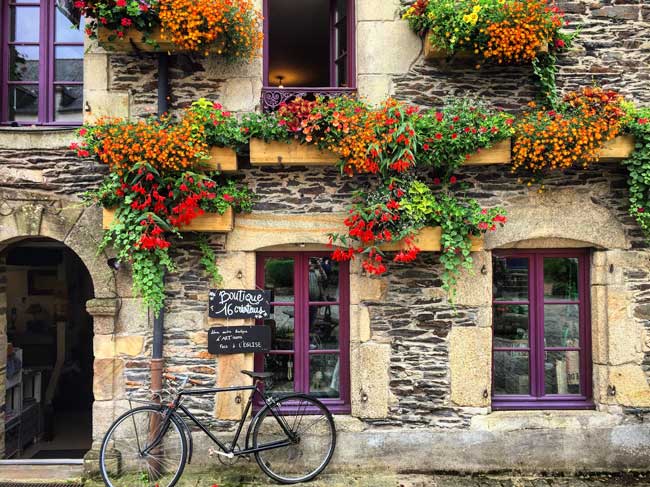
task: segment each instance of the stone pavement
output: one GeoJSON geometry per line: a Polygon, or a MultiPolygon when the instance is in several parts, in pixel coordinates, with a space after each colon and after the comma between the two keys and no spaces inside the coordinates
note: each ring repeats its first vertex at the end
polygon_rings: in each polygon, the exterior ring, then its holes
{"type": "MultiPolygon", "coordinates": [[[[601,475],[570,477],[521,477],[506,475],[472,476],[450,475],[384,475],[359,473],[343,475],[323,475],[315,481],[300,485],[311,487],[616,487],[650,487],[650,474],[626,475],[601,475]]],[[[222,476],[215,474],[194,474],[184,475],[177,487],[249,487],[275,487],[279,486],[260,475],[248,475],[244,478],[236,475],[222,476]]],[[[83,487],[103,487],[102,482],[88,481],[83,487]]]]}

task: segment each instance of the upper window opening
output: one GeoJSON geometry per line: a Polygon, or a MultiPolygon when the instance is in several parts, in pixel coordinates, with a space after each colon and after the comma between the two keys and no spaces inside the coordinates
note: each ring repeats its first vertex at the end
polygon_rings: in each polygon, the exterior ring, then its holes
{"type": "Polygon", "coordinates": [[[0,101],[0,123],[16,125],[79,125],[82,119],[83,97],[83,58],[84,48],[83,19],[71,0],[2,0],[0,15],[0,30],[2,34],[0,49],[0,101]]]}
{"type": "Polygon", "coordinates": [[[267,0],[266,18],[268,43],[266,64],[265,83],[267,87],[351,87],[351,45],[349,33],[352,19],[351,0],[303,0],[299,2],[292,0],[267,0]]]}

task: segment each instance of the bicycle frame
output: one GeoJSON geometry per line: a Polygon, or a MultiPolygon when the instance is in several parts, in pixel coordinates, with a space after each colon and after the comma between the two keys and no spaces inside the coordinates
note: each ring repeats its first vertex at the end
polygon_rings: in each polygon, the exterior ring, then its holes
{"type": "Polygon", "coordinates": [[[272,407],[273,399],[270,403],[258,387],[259,382],[252,386],[238,386],[223,388],[210,388],[180,391],[168,410],[164,426],[160,430],[157,436],[148,447],[143,450],[141,454],[147,454],[157,447],[172,420],[172,416],[180,410],[227,455],[240,456],[291,445],[295,440],[294,436],[283,417],[278,415],[272,407]],[[223,392],[236,392],[239,391],[251,391],[244,411],[232,441],[229,449],[205,427],[181,402],[184,396],[198,396],[223,392]],[[253,448],[249,448],[247,443],[244,450],[235,450],[247,416],[252,407],[254,397],[257,392],[287,436],[286,440],[276,441],[253,448]]]}

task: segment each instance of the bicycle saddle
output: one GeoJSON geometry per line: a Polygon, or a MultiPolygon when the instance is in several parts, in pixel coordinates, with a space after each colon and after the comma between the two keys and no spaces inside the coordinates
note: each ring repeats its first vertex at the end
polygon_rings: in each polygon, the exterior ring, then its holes
{"type": "Polygon", "coordinates": [[[241,373],[249,376],[252,378],[265,379],[270,378],[274,375],[273,374],[272,372],[257,372],[245,370],[241,370],[241,373]]]}

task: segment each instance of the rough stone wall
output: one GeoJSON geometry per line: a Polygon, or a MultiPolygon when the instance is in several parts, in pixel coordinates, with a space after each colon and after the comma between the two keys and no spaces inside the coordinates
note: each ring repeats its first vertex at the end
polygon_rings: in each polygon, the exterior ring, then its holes
{"type": "MultiPolygon", "coordinates": [[[[559,57],[558,85],[561,91],[569,91],[580,87],[596,84],[616,90],[636,101],[647,104],[650,100],[647,84],[650,77],[650,5],[644,0],[589,0],[571,1],[561,0],[556,3],[567,12],[567,19],[571,22],[569,29],[580,29],[580,34],[569,52],[559,57]]],[[[515,111],[535,97],[535,86],[531,66],[495,66],[485,65],[478,71],[474,65],[457,61],[440,64],[425,62],[421,57],[408,72],[394,77],[395,97],[423,106],[440,106],[446,97],[471,95],[483,98],[494,105],[515,111]]],[[[403,5],[411,4],[412,0],[402,0],[403,5]]]]}

